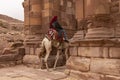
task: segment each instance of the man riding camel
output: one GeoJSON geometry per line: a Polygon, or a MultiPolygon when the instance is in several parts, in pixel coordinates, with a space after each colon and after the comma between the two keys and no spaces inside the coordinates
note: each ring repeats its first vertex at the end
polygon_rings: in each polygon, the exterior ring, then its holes
{"type": "Polygon", "coordinates": [[[57,31],[58,32],[58,36],[61,37],[63,33],[64,40],[65,42],[69,42],[67,36],[66,32],[65,31],[61,26],[58,21],[58,20],[57,16],[54,16],[51,21],[50,24],[50,28],[51,28],[57,31]]]}

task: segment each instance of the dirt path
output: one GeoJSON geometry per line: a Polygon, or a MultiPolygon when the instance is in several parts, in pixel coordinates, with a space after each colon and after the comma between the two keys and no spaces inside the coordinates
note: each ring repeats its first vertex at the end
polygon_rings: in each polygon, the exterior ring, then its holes
{"type": "Polygon", "coordinates": [[[68,76],[63,73],[64,72],[64,68],[57,68],[57,70],[53,71],[52,68],[50,72],[49,72],[45,70],[37,69],[29,68],[23,65],[19,65],[19,66],[4,68],[1,68],[0,71],[0,80],[60,80],[65,78],[66,77],[68,76]]]}

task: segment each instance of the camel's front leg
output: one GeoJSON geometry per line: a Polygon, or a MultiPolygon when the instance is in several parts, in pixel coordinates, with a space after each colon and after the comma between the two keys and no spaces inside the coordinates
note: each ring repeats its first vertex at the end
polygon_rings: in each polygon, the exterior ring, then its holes
{"type": "Polygon", "coordinates": [[[47,61],[51,51],[47,51],[46,55],[44,59],[46,68],[47,68],[47,71],[49,71],[49,69],[47,61]]]}
{"type": "Polygon", "coordinates": [[[45,43],[46,54],[44,59],[47,70],[49,71],[49,69],[47,61],[51,51],[52,51],[52,48],[51,41],[49,41],[45,43]]]}
{"type": "Polygon", "coordinates": [[[55,62],[54,65],[54,69],[56,69],[56,66],[60,55],[61,49],[58,49],[55,62]]]}

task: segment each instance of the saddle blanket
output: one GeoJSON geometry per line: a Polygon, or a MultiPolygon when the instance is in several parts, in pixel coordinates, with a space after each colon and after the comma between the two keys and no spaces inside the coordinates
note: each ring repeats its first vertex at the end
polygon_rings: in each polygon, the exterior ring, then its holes
{"type": "Polygon", "coordinates": [[[49,40],[56,40],[60,42],[63,41],[63,36],[59,36],[57,31],[54,29],[50,28],[47,33],[46,36],[49,40]]]}

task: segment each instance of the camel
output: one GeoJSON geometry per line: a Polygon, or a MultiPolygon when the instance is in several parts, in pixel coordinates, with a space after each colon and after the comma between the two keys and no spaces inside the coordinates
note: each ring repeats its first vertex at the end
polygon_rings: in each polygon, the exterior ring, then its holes
{"type": "Polygon", "coordinates": [[[47,61],[50,54],[52,50],[52,46],[56,47],[57,49],[57,53],[56,58],[53,69],[56,69],[56,65],[59,58],[59,56],[62,51],[62,49],[65,49],[65,55],[67,60],[68,58],[68,53],[67,55],[68,47],[68,43],[63,40],[63,37],[60,37],[58,41],[56,38],[58,36],[58,32],[56,30],[52,29],[51,29],[47,32],[50,34],[46,34],[42,41],[40,48],[41,49],[39,55],[38,55],[40,59],[41,57],[42,56],[40,55],[45,54],[44,52],[46,52],[46,54],[44,59],[45,65],[48,71],[49,71],[49,69],[47,61]],[[64,41],[61,41],[62,40],[64,41]]]}

